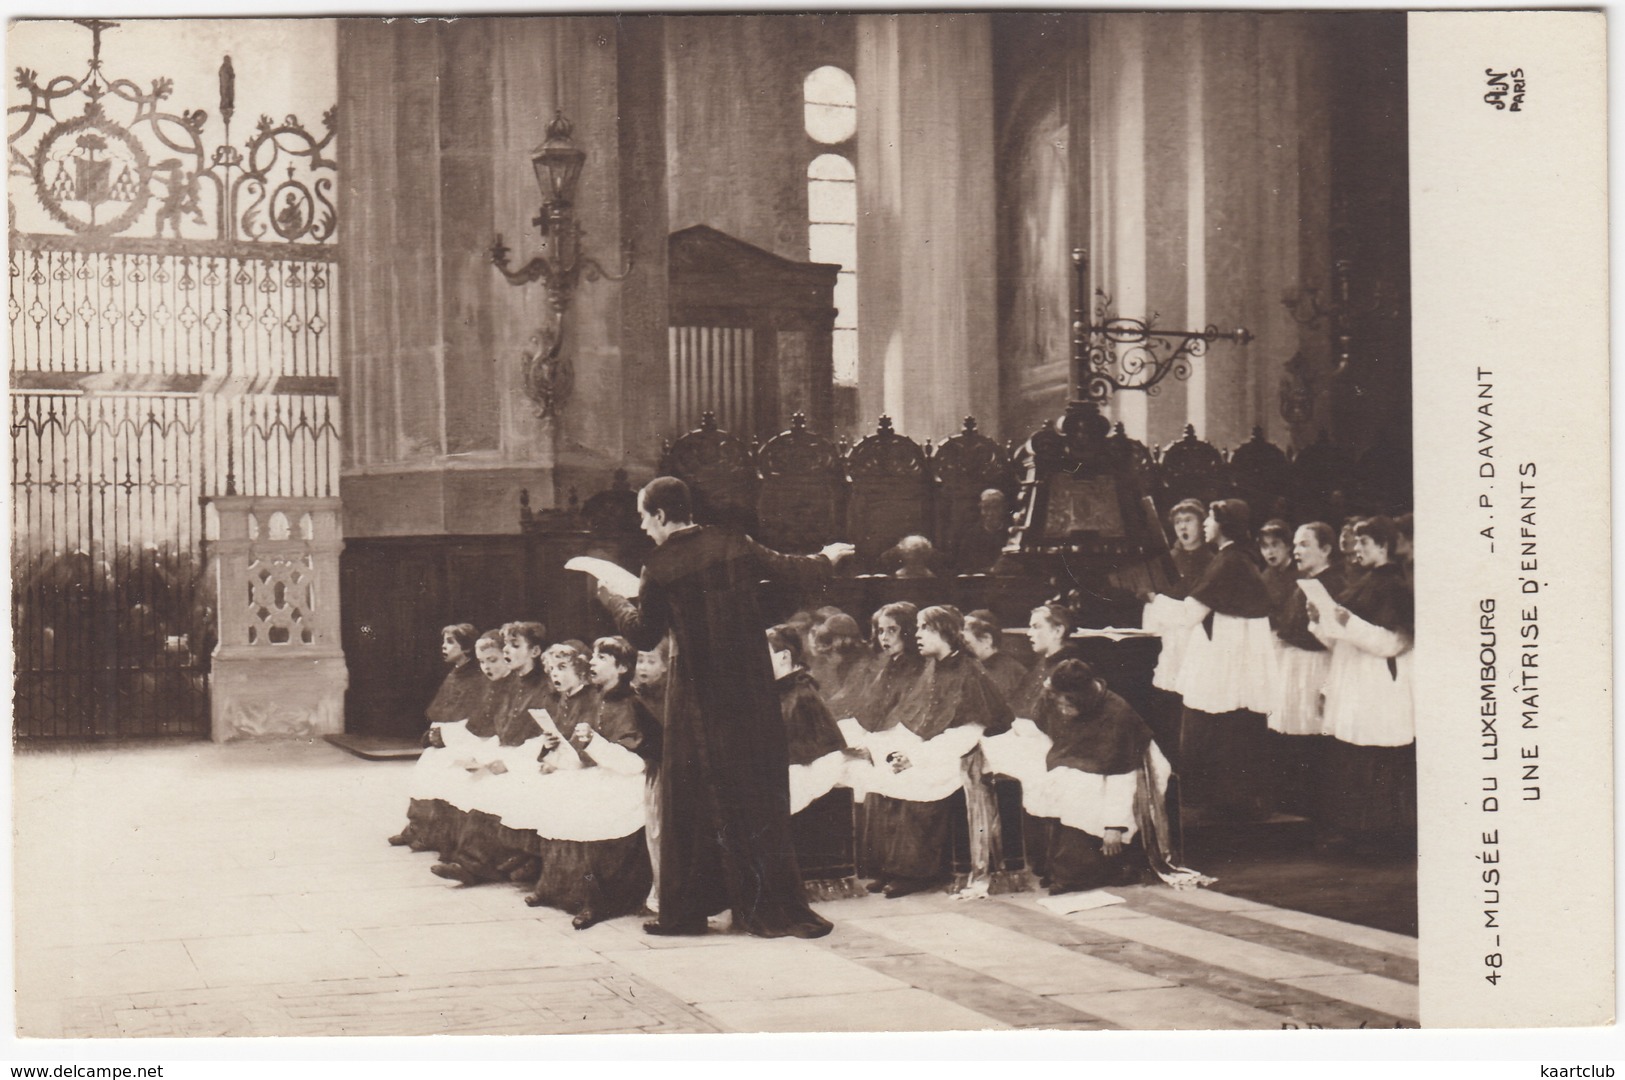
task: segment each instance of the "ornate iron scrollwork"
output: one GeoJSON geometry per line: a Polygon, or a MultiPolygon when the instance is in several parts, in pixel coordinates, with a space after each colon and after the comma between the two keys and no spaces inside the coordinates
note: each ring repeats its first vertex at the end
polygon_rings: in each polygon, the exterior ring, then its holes
{"type": "Polygon", "coordinates": [[[1077,279],[1077,299],[1073,328],[1073,355],[1079,398],[1102,404],[1117,390],[1139,390],[1155,396],[1166,376],[1185,381],[1191,373],[1190,360],[1204,355],[1209,345],[1222,339],[1245,345],[1254,336],[1245,328],[1223,331],[1211,323],[1201,330],[1165,330],[1154,327],[1155,315],[1148,319],[1123,317],[1112,313],[1112,298],[1103,289],[1095,289],[1093,312],[1086,309],[1088,258],[1080,248],[1072,253],[1077,279]]]}
{"type": "Polygon", "coordinates": [[[337,162],[326,154],[335,136],[336,106],[324,111],[320,136],[291,115],[278,122],[262,115],[253,136],[239,149],[230,141],[237,80],[230,56],[224,57],[217,76],[223,139],[211,148],[205,139],[210,114],[204,109],[172,110],[173,78],[155,78],[146,89],[129,79],[112,77],[105,71],[101,51],[103,33],[120,25],[103,19],[75,20],[91,32],[91,56],[82,76],[59,75],[42,82],[37,71],[19,67],[15,85],[27,94],[28,102],[8,107],[12,130],[8,140],[9,173],[27,179],[40,207],[53,221],[84,237],[115,237],[147,225],[153,237],[185,238],[188,225],[213,228],[214,240],[324,243],[333,239],[338,224],[334,197],[337,162]],[[80,101],[83,109],[75,116],[70,107],[80,101]]]}

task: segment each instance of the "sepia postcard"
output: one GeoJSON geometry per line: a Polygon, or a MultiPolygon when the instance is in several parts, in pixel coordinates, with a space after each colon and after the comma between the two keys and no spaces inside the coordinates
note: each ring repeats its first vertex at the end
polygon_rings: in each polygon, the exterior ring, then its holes
{"type": "Polygon", "coordinates": [[[14,1060],[48,1060],[113,1040],[297,1038],[801,1033],[1274,1032],[1607,1027],[1615,1000],[1606,17],[1594,12],[1223,11],[861,12],[520,14],[443,18],[20,18],[7,26],[14,1060]]]}

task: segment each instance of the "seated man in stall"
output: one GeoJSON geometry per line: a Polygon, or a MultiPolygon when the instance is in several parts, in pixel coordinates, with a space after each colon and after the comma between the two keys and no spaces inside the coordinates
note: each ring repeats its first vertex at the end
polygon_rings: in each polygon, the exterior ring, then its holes
{"type": "Polygon", "coordinates": [[[883,565],[896,565],[894,576],[900,580],[935,578],[934,566],[937,559],[936,550],[928,538],[917,534],[904,537],[882,556],[883,565]]]}
{"type": "Polygon", "coordinates": [[[1005,494],[997,488],[990,488],[980,493],[977,520],[968,523],[958,532],[954,551],[956,567],[961,574],[977,574],[990,572],[998,560],[1009,538],[1009,517],[1005,494]]]}

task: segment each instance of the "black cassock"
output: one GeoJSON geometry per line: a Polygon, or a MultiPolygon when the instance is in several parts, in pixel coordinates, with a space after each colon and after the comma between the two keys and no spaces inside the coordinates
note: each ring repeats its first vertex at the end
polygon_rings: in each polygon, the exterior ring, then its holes
{"type": "Polygon", "coordinates": [[[690,927],[731,908],[735,927],[764,937],[825,934],[831,925],[808,907],[790,833],[787,742],[757,595],[763,578],[810,585],[828,579],[833,567],[823,556],[781,556],[736,531],[697,525],[673,534],[648,557],[636,603],[599,591],[622,633],[640,650],[652,650],[669,631],[671,638],[661,779],[660,920],[665,926],[690,927]]]}
{"type": "MultiPolygon", "coordinates": [[[[903,692],[895,707],[882,713],[878,709],[861,713],[859,719],[868,730],[879,731],[902,725],[923,740],[935,739],[949,729],[978,724],[988,736],[1008,731],[1013,717],[1011,709],[981,665],[966,653],[957,650],[945,658],[926,660],[919,674],[903,692]]],[[[951,796],[931,802],[898,799],[871,791],[865,800],[864,865],[867,872],[878,880],[912,879],[929,880],[947,875],[951,869],[949,842],[951,830],[951,796]]],[[[906,670],[903,663],[893,663],[889,669],[906,670]]]]}
{"type": "Polygon", "coordinates": [[[834,718],[819,692],[819,684],[806,669],[798,669],[777,680],[776,685],[786,732],[790,764],[806,766],[828,754],[844,749],[845,743],[834,718]]]}
{"type": "MultiPolygon", "coordinates": [[[[590,841],[578,841],[539,837],[536,851],[543,864],[529,903],[545,903],[575,914],[589,908],[600,920],[637,912],[643,906],[650,888],[650,862],[642,828],[624,837],[590,841]]],[[[652,771],[659,763],[662,731],[645,700],[629,686],[617,686],[603,693],[585,690],[572,696],[561,710],[560,731],[571,736],[577,723],[587,723],[598,736],[643,758],[646,770],[652,771]]]]}
{"type": "Polygon", "coordinates": [[[426,711],[429,723],[455,723],[468,720],[485,701],[488,681],[476,662],[465,661],[450,671],[426,711]]]}

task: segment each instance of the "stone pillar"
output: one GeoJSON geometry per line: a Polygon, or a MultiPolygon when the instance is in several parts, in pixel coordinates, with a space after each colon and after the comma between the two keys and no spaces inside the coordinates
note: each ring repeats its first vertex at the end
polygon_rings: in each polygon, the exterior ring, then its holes
{"type": "Polygon", "coordinates": [[[991,430],[1000,416],[996,325],[994,145],[991,24],[986,14],[860,15],[858,33],[858,159],[860,318],[859,427],[867,430],[882,411],[892,415],[897,430],[922,442],[956,433],[965,414],[974,414],[991,430]]]}
{"type": "Polygon", "coordinates": [[[1108,410],[1133,436],[1158,445],[1175,440],[1188,422],[1205,439],[1227,449],[1245,442],[1255,424],[1282,446],[1292,437],[1279,408],[1280,382],[1293,353],[1315,349],[1280,303],[1281,294],[1303,279],[1324,279],[1315,267],[1324,257],[1327,175],[1324,70],[1311,16],[1236,13],[1150,13],[1089,16],[1089,131],[1093,151],[1087,216],[1092,285],[1105,289],[1118,316],[1148,318],[1165,328],[1247,327],[1256,337],[1250,345],[1218,342],[1192,363],[1188,382],[1166,379],[1155,397],[1132,391],[1115,394],[1108,410]]]}
{"type": "Polygon", "coordinates": [[[309,737],[342,732],[344,695],[349,675],[340,646],[339,555],[343,548],[340,505],[336,498],[229,497],[210,499],[218,521],[218,538],[208,545],[217,598],[218,640],[212,659],[211,736],[218,742],[244,737],[284,736],[309,737]]]}
{"type": "Polygon", "coordinates": [[[342,375],[347,438],[341,490],[351,536],[515,533],[519,530],[518,493],[525,488],[542,508],[607,487],[616,468],[652,466],[664,407],[664,214],[663,49],[657,27],[644,21],[624,35],[614,18],[522,17],[436,21],[348,19],[339,23],[339,68],[346,137],[340,142],[345,273],[342,375]],[[501,233],[519,266],[543,248],[532,222],[543,200],[530,160],[557,108],[575,123],[575,143],[588,153],[575,200],[586,251],[611,271],[619,267],[623,237],[633,241],[643,262],[627,283],[581,279],[566,315],[564,349],[573,366],[573,386],[550,416],[540,416],[524,391],[521,356],[544,319],[544,285],[510,286],[488,261],[491,240],[501,233]],[[661,393],[649,401],[650,371],[658,371],[661,393]],[[636,169],[623,168],[623,148],[630,148],[636,169]],[[636,70],[620,71],[624,51],[636,70]],[[627,394],[629,372],[640,392],[627,394]]]}

